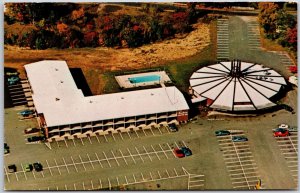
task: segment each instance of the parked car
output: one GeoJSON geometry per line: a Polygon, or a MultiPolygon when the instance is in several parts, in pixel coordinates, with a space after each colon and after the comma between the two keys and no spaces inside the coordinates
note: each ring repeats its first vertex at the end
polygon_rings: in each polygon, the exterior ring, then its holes
{"type": "Polygon", "coordinates": [[[182,147],[180,150],[183,152],[185,157],[187,156],[191,156],[192,155],[192,151],[187,147],[182,147]]]}
{"type": "Polygon", "coordinates": [[[297,66],[296,65],[294,66],[289,66],[289,69],[291,73],[297,73],[297,66]]]}
{"type": "Polygon", "coordinates": [[[33,165],[31,164],[25,164],[24,168],[25,172],[31,172],[33,169],[33,165]]]}
{"type": "Polygon", "coordinates": [[[36,172],[37,171],[38,172],[43,170],[43,167],[41,163],[37,162],[32,164],[34,165],[33,166],[36,172]]]}
{"type": "Polygon", "coordinates": [[[28,128],[24,130],[25,135],[26,134],[35,133],[41,131],[37,128],[28,128]]]}
{"type": "Polygon", "coordinates": [[[21,114],[19,115],[26,116],[34,114],[34,112],[35,111],[27,109],[25,110],[24,110],[18,113],[21,114]]]}
{"type": "Polygon", "coordinates": [[[8,165],[8,171],[9,173],[13,173],[17,171],[17,168],[15,164],[10,164],[12,165],[8,165]]]}
{"type": "Polygon", "coordinates": [[[233,136],[232,139],[233,142],[241,142],[248,141],[248,138],[244,136],[233,136]]]}
{"type": "Polygon", "coordinates": [[[7,79],[9,85],[12,85],[17,83],[20,79],[18,76],[12,76],[7,79]]]}
{"type": "Polygon", "coordinates": [[[274,135],[273,133],[274,137],[284,137],[289,136],[289,131],[287,129],[279,128],[278,130],[274,131],[274,135]]]}
{"type": "Polygon", "coordinates": [[[40,141],[44,139],[44,137],[38,136],[33,136],[26,139],[28,140],[26,141],[31,142],[35,142],[40,141]]]}
{"type": "Polygon", "coordinates": [[[175,155],[179,158],[185,157],[185,155],[182,151],[181,149],[177,148],[176,148],[173,150],[175,155]]]}
{"type": "Polygon", "coordinates": [[[4,142],[4,154],[8,154],[10,152],[9,147],[6,142],[5,144],[4,142]]]}
{"type": "Polygon", "coordinates": [[[215,135],[217,136],[221,136],[230,135],[230,132],[226,130],[217,130],[219,131],[215,131],[215,135]]]}
{"type": "Polygon", "coordinates": [[[170,124],[169,126],[169,130],[172,132],[177,132],[178,130],[178,126],[177,128],[176,124],[172,123],[174,124],[170,124]]]}

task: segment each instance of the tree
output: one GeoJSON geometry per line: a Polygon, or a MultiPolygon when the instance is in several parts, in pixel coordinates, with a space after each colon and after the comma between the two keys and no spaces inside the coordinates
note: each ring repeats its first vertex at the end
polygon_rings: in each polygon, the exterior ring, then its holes
{"type": "Polygon", "coordinates": [[[286,39],[292,48],[293,51],[297,51],[297,28],[296,26],[293,28],[288,30],[287,33],[286,39]]]}
{"type": "Polygon", "coordinates": [[[260,11],[259,14],[259,20],[260,24],[263,28],[268,38],[270,38],[274,39],[276,36],[276,27],[277,13],[279,8],[277,4],[273,3],[265,2],[259,2],[258,6],[260,11]]]}

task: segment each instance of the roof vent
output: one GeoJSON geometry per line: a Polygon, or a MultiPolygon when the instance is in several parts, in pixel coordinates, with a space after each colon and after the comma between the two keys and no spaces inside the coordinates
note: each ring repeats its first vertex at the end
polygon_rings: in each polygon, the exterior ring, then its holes
{"type": "Polygon", "coordinates": [[[94,102],[90,100],[89,103],[93,103],[94,102]]]}
{"type": "Polygon", "coordinates": [[[55,67],[55,71],[58,71],[57,67],[56,69],[55,67]]]}
{"type": "Polygon", "coordinates": [[[63,83],[63,81],[59,81],[62,83],[63,83]]]}
{"type": "Polygon", "coordinates": [[[152,96],[155,94],[151,93],[151,97],[152,96]]]}
{"type": "Polygon", "coordinates": [[[124,99],[124,97],[121,97],[121,99],[124,99]]]}
{"type": "Polygon", "coordinates": [[[59,98],[55,98],[56,102],[57,101],[61,100],[59,98]]]}

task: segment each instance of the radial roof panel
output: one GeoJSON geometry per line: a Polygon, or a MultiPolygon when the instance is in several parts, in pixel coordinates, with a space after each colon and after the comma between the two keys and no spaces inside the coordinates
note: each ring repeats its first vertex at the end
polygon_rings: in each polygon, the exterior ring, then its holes
{"type": "Polygon", "coordinates": [[[260,64],[251,63],[236,61],[232,61],[230,62],[222,62],[206,67],[201,68],[191,76],[190,82],[193,90],[200,95],[195,96],[198,97],[204,97],[213,100],[211,107],[217,109],[234,111],[253,110],[266,108],[277,105],[271,101],[270,98],[277,94],[281,89],[282,85],[286,85],[285,79],[280,74],[273,70],[260,64]],[[220,79],[223,75],[224,79],[220,79]],[[198,79],[194,77],[201,77],[198,79]],[[197,75],[201,73],[201,76],[197,75]]]}

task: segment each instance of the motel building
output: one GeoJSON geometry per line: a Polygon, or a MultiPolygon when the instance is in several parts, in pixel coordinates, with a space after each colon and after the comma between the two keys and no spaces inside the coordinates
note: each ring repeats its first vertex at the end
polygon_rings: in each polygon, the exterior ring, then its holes
{"type": "Polygon", "coordinates": [[[32,96],[38,121],[40,127],[45,129],[45,134],[48,141],[56,140],[69,139],[76,137],[82,137],[127,131],[157,127],[174,123],[179,124],[188,120],[188,113],[189,107],[182,93],[175,86],[116,93],[92,96],[84,96],[82,90],[78,89],[67,65],[66,61],[50,60],[47,60],[25,65],[25,68],[32,92],[32,96]]]}

